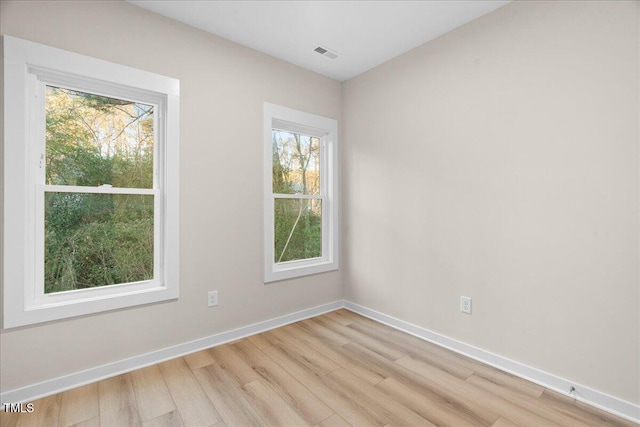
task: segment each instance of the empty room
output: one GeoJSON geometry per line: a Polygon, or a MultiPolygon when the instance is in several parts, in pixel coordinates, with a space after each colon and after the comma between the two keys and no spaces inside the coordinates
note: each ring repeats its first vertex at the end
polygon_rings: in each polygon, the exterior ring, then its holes
{"type": "Polygon", "coordinates": [[[0,0],[1,97],[0,426],[198,426],[380,426],[640,426],[640,1],[540,0],[344,1],[0,0]]]}

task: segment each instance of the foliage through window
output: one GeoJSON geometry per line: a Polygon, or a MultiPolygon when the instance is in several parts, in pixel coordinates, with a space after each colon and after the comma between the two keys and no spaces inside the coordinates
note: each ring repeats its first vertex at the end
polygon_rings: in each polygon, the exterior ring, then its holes
{"type": "Polygon", "coordinates": [[[337,171],[335,165],[337,161],[337,124],[334,120],[265,103],[265,282],[337,269],[337,171]]]}
{"type": "Polygon", "coordinates": [[[272,133],[273,143],[273,159],[272,172],[274,200],[275,242],[274,262],[278,263],[295,260],[321,257],[321,240],[322,218],[321,199],[286,199],[278,198],[278,194],[320,195],[320,140],[316,137],[274,129],[272,133]]]}
{"type": "Polygon", "coordinates": [[[153,188],[154,154],[154,106],[51,86],[46,86],[46,117],[45,218],[45,293],[64,291],[153,279],[154,270],[154,197],[151,191],[147,194],[109,194],[108,188],[153,188]],[[104,194],[82,193],[81,186],[102,187],[108,192],[104,194]],[[55,191],[56,186],[65,186],[65,192],[55,191]]]}

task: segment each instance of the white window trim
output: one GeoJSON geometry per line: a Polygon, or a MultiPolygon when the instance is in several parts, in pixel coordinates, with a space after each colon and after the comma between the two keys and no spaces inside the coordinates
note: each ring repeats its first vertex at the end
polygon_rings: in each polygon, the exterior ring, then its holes
{"type": "MultiPolygon", "coordinates": [[[[179,298],[179,80],[8,36],[3,36],[4,105],[3,166],[3,235],[3,329],[179,298]],[[61,85],[94,93],[134,100],[159,106],[158,114],[156,163],[160,172],[151,191],[156,202],[154,225],[159,233],[156,272],[153,280],[50,294],[43,294],[42,283],[36,283],[36,260],[40,258],[35,253],[38,225],[36,219],[36,197],[38,153],[42,153],[44,119],[38,109],[37,91],[42,89],[44,83],[61,85]]],[[[100,187],[88,187],[89,192],[101,193],[100,187]]],[[[129,193],[133,191],[112,189],[129,193]]]]}
{"type": "Polygon", "coordinates": [[[339,269],[339,237],[338,172],[338,125],[336,120],[264,102],[264,134],[263,138],[264,162],[264,283],[271,282],[335,270],[339,269]],[[272,128],[275,128],[320,137],[321,146],[321,196],[287,195],[277,195],[279,197],[322,199],[322,257],[316,258],[278,263],[274,262],[274,196],[272,184],[272,128]]]}

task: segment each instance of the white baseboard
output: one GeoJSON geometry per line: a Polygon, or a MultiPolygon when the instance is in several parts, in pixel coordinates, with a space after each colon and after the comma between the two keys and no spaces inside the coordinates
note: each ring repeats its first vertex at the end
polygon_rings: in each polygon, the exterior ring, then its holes
{"type": "Polygon", "coordinates": [[[364,316],[427,341],[449,349],[453,351],[540,385],[544,387],[631,421],[640,424],[640,405],[625,401],[594,389],[582,385],[490,352],[387,315],[349,301],[345,301],[345,308],[364,316]],[[572,386],[576,389],[575,395],[569,395],[569,391],[572,386]]]}
{"type": "Polygon", "coordinates": [[[130,358],[92,368],[17,389],[0,393],[0,402],[27,402],[148,366],[188,354],[253,335],[344,307],[354,312],[489,365],[568,396],[570,387],[576,387],[575,399],[631,421],[640,423],[640,405],[631,403],[579,384],[473,346],[365,307],[345,300],[339,300],[333,302],[239,328],[130,358]]]}
{"type": "Polygon", "coordinates": [[[118,375],[188,354],[253,335],[344,307],[344,300],[336,301],[239,328],[195,340],[126,359],[81,371],[17,389],[0,393],[0,402],[11,403],[30,402],[34,400],[118,375]]]}

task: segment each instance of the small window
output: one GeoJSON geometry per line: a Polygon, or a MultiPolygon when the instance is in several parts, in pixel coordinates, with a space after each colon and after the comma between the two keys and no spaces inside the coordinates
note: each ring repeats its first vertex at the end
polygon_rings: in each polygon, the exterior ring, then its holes
{"type": "Polygon", "coordinates": [[[11,327],[176,298],[178,294],[178,118],[179,84],[177,80],[25,41],[4,36],[5,109],[4,160],[5,178],[5,208],[4,265],[4,327],[11,327]]]}
{"type": "Polygon", "coordinates": [[[265,282],[269,282],[338,269],[337,162],[337,124],[335,120],[274,105],[265,103],[265,135],[264,145],[265,169],[265,282]]]}

